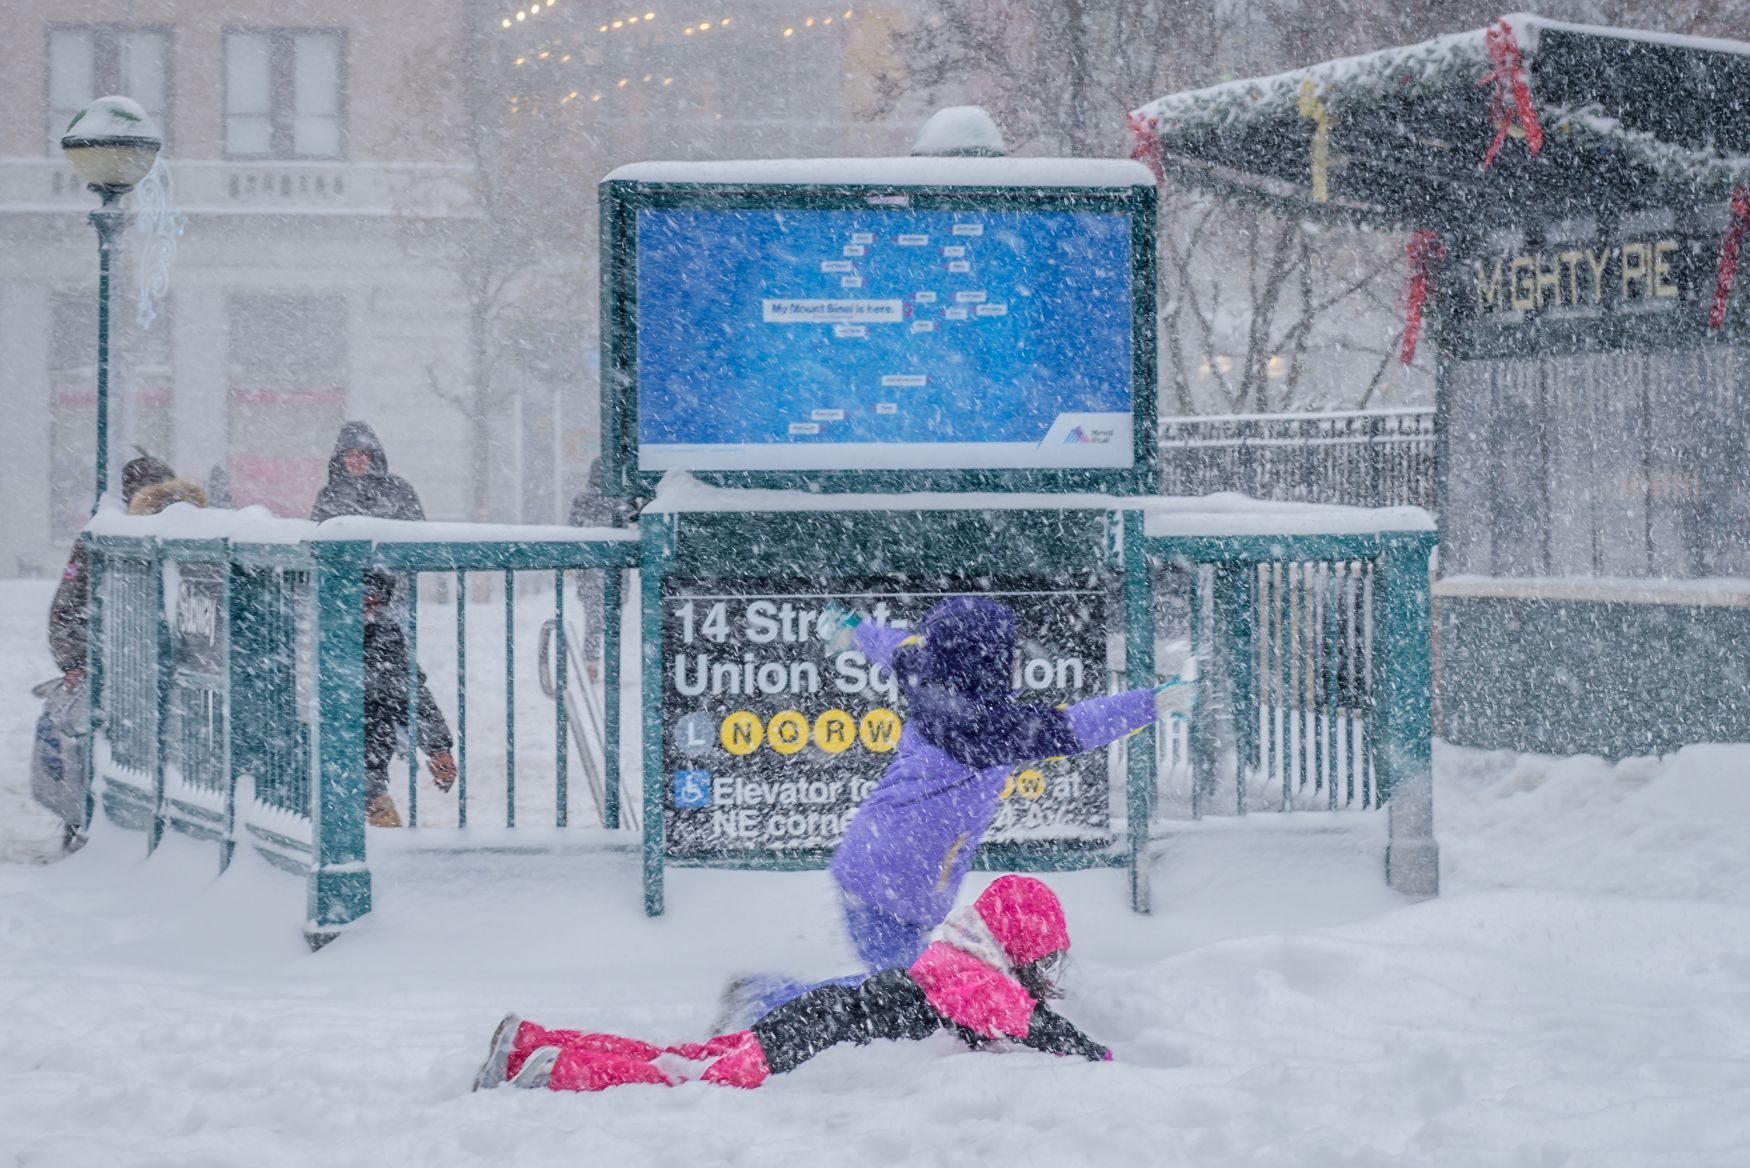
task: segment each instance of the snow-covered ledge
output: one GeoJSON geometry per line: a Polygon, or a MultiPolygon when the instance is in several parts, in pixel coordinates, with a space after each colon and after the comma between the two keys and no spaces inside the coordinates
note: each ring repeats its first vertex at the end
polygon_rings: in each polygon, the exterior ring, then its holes
{"type": "Polygon", "coordinates": [[[917,492],[899,493],[815,492],[797,489],[737,488],[708,485],[686,471],[667,471],[645,513],[678,514],[697,512],[814,512],[978,510],[1142,510],[1147,536],[1378,534],[1388,532],[1434,532],[1434,520],[1424,509],[1412,507],[1370,508],[1259,500],[1230,492],[1197,497],[1119,496],[1090,492],[917,492]]]}

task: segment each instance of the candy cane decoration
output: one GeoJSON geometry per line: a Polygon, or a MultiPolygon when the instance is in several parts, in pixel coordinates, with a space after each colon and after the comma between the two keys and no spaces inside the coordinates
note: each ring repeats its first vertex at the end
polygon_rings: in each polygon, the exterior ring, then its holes
{"type": "Polygon", "coordinates": [[[1525,139],[1532,155],[1540,153],[1543,134],[1531,97],[1523,55],[1507,20],[1498,20],[1485,32],[1485,42],[1493,68],[1479,80],[1479,85],[1492,85],[1490,120],[1496,132],[1481,164],[1486,172],[1508,135],[1517,130],[1525,139]]]}
{"type": "Polygon", "coordinates": [[[1430,229],[1420,229],[1413,233],[1406,246],[1411,281],[1406,303],[1406,318],[1400,357],[1403,365],[1408,366],[1413,363],[1417,348],[1423,319],[1424,307],[1430,297],[1434,265],[1446,257],[1447,252],[1437,232],[1430,229]]]}
{"type": "Polygon", "coordinates": [[[1708,326],[1710,331],[1721,329],[1725,323],[1728,304],[1734,281],[1743,238],[1750,225],[1750,188],[1740,184],[1734,188],[1730,203],[1730,222],[1720,247],[1714,294],[1711,307],[1708,326]]]}

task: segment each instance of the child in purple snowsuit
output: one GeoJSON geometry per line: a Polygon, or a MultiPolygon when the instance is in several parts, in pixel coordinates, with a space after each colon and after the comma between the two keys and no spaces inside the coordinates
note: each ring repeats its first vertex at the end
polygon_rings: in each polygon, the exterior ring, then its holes
{"type": "Polygon", "coordinates": [[[925,615],[917,632],[865,623],[855,626],[855,645],[871,663],[892,669],[905,704],[906,720],[894,761],[851,819],[831,868],[842,894],[848,929],[864,967],[874,970],[908,966],[922,952],[932,931],[946,918],[994,815],[1002,788],[1014,766],[1098,748],[1154,722],[1157,692],[1150,687],[1089,699],[1064,708],[1017,701],[1010,688],[1017,637],[1016,616],[1006,605],[978,596],[958,596],[937,603],[925,615]]]}
{"type": "MultiPolygon", "coordinates": [[[[871,662],[894,672],[907,716],[894,759],[874,791],[862,802],[846,828],[831,865],[850,937],[866,971],[908,968],[926,948],[931,934],[947,917],[995,812],[1003,788],[1014,766],[1096,749],[1150,724],[1156,717],[1156,688],[1144,688],[1085,700],[1064,708],[1018,701],[1010,688],[1017,640],[1016,618],[1009,607],[981,596],[958,596],[939,602],[924,615],[917,632],[840,617],[853,645],[871,662]]],[[[810,985],[779,976],[753,975],[734,979],[725,990],[715,1029],[735,1030],[818,985],[859,983],[864,975],[810,985]]],[[[1188,699],[1189,687],[1167,689],[1175,703],[1188,699]]]]}

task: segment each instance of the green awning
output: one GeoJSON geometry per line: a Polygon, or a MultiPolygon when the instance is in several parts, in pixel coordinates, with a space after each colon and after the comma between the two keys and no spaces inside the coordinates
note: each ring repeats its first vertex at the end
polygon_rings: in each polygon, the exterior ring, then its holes
{"type": "Polygon", "coordinates": [[[1267,204],[1281,213],[1394,227],[1462,227],[1650,208],[1724,205],[1734,185],[1750,179],[1750,44],[1563,23],[1513,14],[1486,28],[1274,75],[1166,96],[1131,113],[1141,152],[1159,148],[1157,161],[1168,179],[1267,204]],[[1508,132],[1487,169],[1483,160],[1503,128],[1508,132]],[[1531,110],[1523,112],[1515,95],[1527,93],[1531,110]]]}

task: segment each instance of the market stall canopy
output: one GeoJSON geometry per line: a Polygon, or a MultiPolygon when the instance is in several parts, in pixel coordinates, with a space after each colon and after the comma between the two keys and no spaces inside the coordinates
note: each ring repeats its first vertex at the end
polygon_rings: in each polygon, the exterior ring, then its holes
{"type": "Polygon", "coordinates": [[[1242,80],[1164,97],[1130,114],[1137,156],[1172,181],[1264,203],[1282,213],[1398,227],[1453,227],[1537,218],[1554,219],[1612,208],[1725,206],[1734,186],[1750,178],[1750,44],[1562,23],[1527,15],[1508,15],[1489,27],[1256,79],[1242,80]]]}

